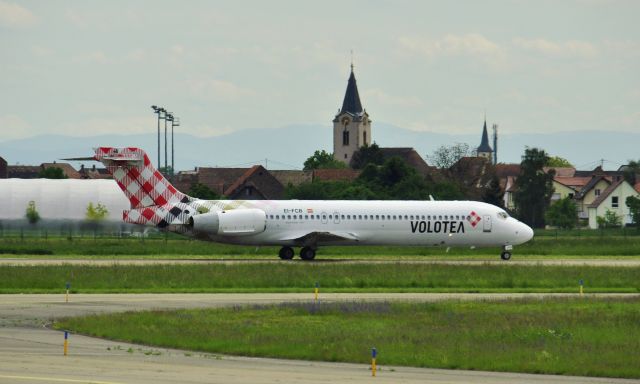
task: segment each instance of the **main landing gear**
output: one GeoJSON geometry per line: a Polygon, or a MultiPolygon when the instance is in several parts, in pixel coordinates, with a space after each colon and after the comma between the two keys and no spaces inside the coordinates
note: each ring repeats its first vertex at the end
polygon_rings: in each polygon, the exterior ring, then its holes
{"type": "Polygon", "coordinates": [[[504,247],[503,245],[503,250],[501,254],[501,259],[506,261],[510,259],[512,255],[511,250],[512,252],[513,246],[511,245],[505,245],[504,247]]]}
{"type": "MultiPolygon", "coordinates": [[[[300,259],[309,261],[314,259],[316,255],[316,249],[309,247],[303,247],[300,252],[300,259]]],[[[292,247],[282,247],[279,252],[279,257],[283,260],[290,260],[294,258],[295,253],[292,247]]]]}

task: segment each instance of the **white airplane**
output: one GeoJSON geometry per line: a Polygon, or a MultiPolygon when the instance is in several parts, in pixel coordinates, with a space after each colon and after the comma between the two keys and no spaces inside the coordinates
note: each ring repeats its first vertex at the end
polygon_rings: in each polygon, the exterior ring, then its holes
{"type": "Polygon", "coordinates": [[[95,150],[95,156],[89,159],[101,161],[112,175],[131,203],[131,209],[123,212],[123,220],[130,223],[149,225],[203,240],[223,243],[262,246],[281,246],[279,257],[285,260],[293,259],[295,253],[293,247],[301,247],[300,258],[304,260],[314,260],[318,247],[334,245],[393,245],[454,247],[458,246],[481,247],[502,246],[501,259],[510,260],[513,246],[525,243],[533,237],[533,230],[525,224],[509,216],[503,209],[486,203],[471,201],[314,201],[292,200],[202,200],[188,196],[174,188],[152,164],[144,151],[137,148],[100,147],[95,150]]]}

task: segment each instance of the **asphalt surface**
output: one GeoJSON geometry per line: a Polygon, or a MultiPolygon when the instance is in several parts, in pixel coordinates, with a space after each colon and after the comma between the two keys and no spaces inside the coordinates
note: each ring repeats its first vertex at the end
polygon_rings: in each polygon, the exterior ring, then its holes
{"type": "MultiPolygon", "coordinates": [[[[235,357],[148,347],[76,335],[71,335],[69,341],[69,356],[63,356],[63,333],[49,329],[47,325],[61,317],[87,314],[163,308],[215,307],[248,304],[258,304],[312,300],[311,294],[127,294],[71,295],[69,304],[64,302],[64,295],[0,295],[0,383],[173,383],[279,383],[372,382],[368,365],[235,357]]],[[[640,383],[638,380],[628,380],[470,371],[427,369],[385,366],[382,359],[376,382],[403,383],[640,383]]],[[[407,300],[434,301],[450,299],[471,300],[487,300],[550,296],[541,294],[321,294],[320,300],[407,300]]],[[[635,294],[603,294],[598,296],[640,296],[635,294]]],[[[572,296],[569,294],[556,294],[555,296],[572,296]]]]}
{"type": "MultiPolygon", "coordinates": [[[[505,262],[497,257],[493,259],[433,259],[429,258],[421,259],[383,259],[379,258],[365,259],[317,259],[312,263],[343,264],[395,264],[399,263],[418,264],[465,265],[533,265],[556,266],[583,266],[640,267],[640,258],[570,258],[554,259],[550,258],[540,259],[513,259],[505,262]]],[[[244,259],[231,257],[227,259],[206,259],[202,258],[184,259],[159,259],[143,258],[139,259],[131,258],[126,259],[118,258],[105,258],[95,259],[79,258],[75,259],[69,258],[48,259],[18,258],[0,258],[0,266],[8,265],[27,266],[60,265],[68,264],[79,265],[111,266],[116,265],[186,265],[209,264],[232,264],[275,263],[291,262],[298,263],[306,263],[306,261],[299,260],[285,261],[280,260],[276,257],[270,258],[256,258],[244,259]]]]}

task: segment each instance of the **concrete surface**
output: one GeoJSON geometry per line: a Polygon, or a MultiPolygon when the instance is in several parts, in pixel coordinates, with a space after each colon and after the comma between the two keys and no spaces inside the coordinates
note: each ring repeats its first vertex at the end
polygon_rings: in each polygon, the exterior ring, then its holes
{"type": "MultiPolygon", "coordinates": [[[[158,308],[187,308],[269,303],[311,300],[312,294],[111,294],[89,295],[72,295],[69,303],[64,303],[64,295],[0,295],[0,383],[154,383],[279,383],[372,382],[368,365],[234,357],[148,347],[75,335],[70,336],[69,356],[62,356],[63,334],[44,327],[53,320],[65,316],[158,308]]],[[[382,364],[375,381],[389,383],[640,383],[640,381],[561,376],[392,367],[382,364]]],[[[448,299],[477,300],[550,296],[539,294],[321,294],[321,300],[410,300],[433,301],[448,299]]],[[[598,296],[638,297],[638,294],[603,294],[598,296]]],[[[564,293],[555,296],[572,296],[564,293]]]]}

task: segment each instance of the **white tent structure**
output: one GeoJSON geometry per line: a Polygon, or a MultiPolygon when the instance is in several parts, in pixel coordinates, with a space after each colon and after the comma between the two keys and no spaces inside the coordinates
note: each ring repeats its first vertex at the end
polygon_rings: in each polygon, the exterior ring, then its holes
{"type": "Polygon", "coordinates": [[[43,220],[62,220],[81,221],[86,219],[87,208],[91,202],[94,206],[100,203],[108,209],[107,222],[122,222],[122,211],[130,208],[129,202],[114,180],[70,179],[0,179],[0,220],[19,220],[25,218],[27,207],[31,201],[35,202],[36,209],[43,220]]]}

